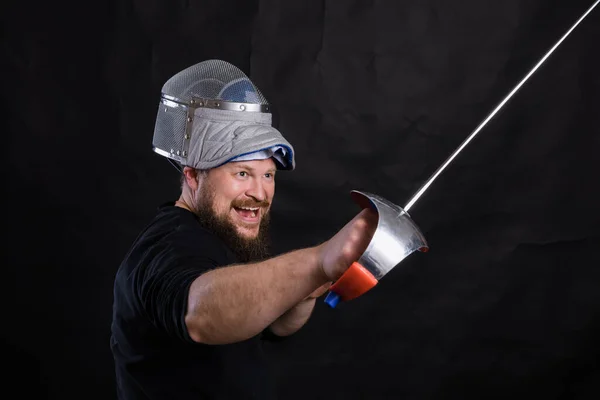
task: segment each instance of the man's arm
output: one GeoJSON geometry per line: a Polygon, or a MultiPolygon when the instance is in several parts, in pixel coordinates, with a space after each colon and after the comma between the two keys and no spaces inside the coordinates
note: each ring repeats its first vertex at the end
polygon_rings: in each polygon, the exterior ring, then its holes
{"type": "Polygon", "coordinates": [[[222,344],[238,342],[256,336],[285,313],[320,287],[339,278],[354,261],[358,259],[366,248],[377,226],[377,214],[369,209],[364,209],[334,236],[319,246],[298,250],[272,258],[262,262],[229,266],[209,271],[195,279],[189,290],[187,311],[185,321],[190,337],[197,342],[209,344],[222,344]]]}
{"type": "Polygon", "coordinates": [[[319,287],[329,281],[319,262],[320,246],[298,250],[258,263],[228,266],[204,273],[192,283],[188,299],[188,310],[186,316],[186,323],[190,336],[194,341],[209,344],[223,344],[242,341],[258,334],[295,305],[299,303],[319,287]]]}
{"type": "Polygon", "coordinates": [[[270,325],[269,329],[277,336],[288,336],[298,331],[301,327],[305,325],[312,313],[315,305],[316,299],[326,292],[332,284],[328,282],[316,290],[304,299],[287,311],[280,317],[270,325]]]}

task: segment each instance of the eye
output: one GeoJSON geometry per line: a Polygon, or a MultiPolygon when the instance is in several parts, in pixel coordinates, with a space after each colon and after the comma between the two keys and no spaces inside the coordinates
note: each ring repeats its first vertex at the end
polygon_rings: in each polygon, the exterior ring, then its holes
{"type": "Polygon", "coordinates": [[[238,175],[241,177],[246,177],[248,175],[246,171],[241,171],[237,173],[239,174],[238,175]]]}

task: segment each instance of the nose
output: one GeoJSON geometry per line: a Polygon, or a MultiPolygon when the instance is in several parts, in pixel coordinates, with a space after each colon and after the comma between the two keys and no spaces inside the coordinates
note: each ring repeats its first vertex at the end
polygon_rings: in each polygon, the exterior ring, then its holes
{"type": "Polygon", "coordinates": [[[267,200],[267,192],[263,184],[260,179],[252,179],[245,193],[249,197],[253,198],[255,201],[260,202],[267,200]]]}

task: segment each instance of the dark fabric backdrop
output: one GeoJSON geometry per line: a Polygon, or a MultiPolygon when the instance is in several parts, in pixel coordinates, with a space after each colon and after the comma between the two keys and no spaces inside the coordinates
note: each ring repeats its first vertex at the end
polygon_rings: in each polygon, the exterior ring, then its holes
{"type": "MultiPolygon", "coordinates": [[[[150,150],[161,85],[178,70],[211,57],[233,62],[251,77],[273,105],[276,124],[297,149],[297,171],[279,174],[273,213],[273,246],[278,253],[326,240],[359,210],[349,197],[350,189],[365,190],[402,205],[593,2],[589,0],[339,1],[152,1],[96,2],[9,2],[2,5],[2,81],[3,143],[9,145],[3,156],[4,220],[1,339],[5,389],[50,399],[114,398],[114,375],[109,345],[113,275],[129,245],[160,204],[178,195],[178,175],[168,162],[150,150]]],[[[411,255],[365,295],[332,311],[320,301],[309,324],[287,343],[267,348],[275,366],[282,398],[407,399],[497,399],[523,395],[547,399],[591,399],[600,397],[600,189],[598,152],[600,148],[600,11],[598,7],[577,29],[429,189],[410,213],[430,242],[431,252],[411,255]]]]}

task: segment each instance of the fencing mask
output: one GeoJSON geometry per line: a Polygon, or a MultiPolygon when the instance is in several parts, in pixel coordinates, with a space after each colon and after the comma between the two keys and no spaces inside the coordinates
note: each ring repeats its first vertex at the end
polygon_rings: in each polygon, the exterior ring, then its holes
{"type": "Polygon", "coordinates": [[[294,148],[272,124],[272,117],[268,102],[259,90],[243,72],[231,64],[221,60],[207,60],[187,68],[174,75],[163,84],[152,144],[153,151],[167,158],[180,172],[185,165],[198,169],[208,169],[217,167],[231,161],[263,159],[273,157],[278,169],[291,170],[295,168],[294,148]]]}

